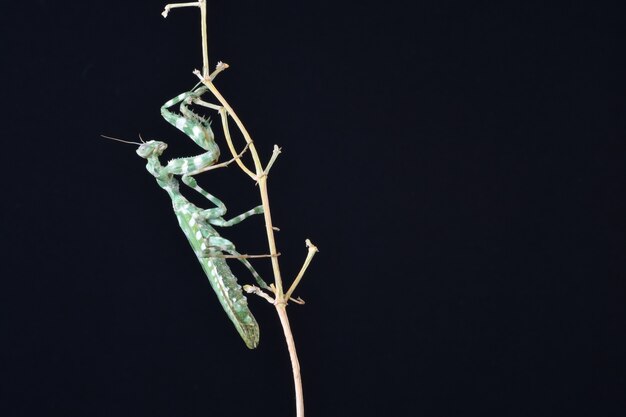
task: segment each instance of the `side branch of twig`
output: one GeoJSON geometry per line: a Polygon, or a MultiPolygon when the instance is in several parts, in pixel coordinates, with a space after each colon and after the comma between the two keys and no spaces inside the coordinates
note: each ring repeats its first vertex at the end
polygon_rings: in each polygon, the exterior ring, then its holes
{"type": "Polygon", "coordinates": [[[292,284],[289,289],[285,295],[286,298],[290,298],[292,294],[295,290],[301,280],[311,261],[317,252],[319,252],[318,248],[314,245],[312,243],[308,238],[305,242],[308,249],[307,256],[303,265],[300,271],[294,280],[292,284]]]}

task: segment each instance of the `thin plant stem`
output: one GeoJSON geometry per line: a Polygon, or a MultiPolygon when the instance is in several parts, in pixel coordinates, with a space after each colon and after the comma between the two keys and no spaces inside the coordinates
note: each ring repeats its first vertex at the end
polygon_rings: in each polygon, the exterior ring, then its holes
{"type": "Polygon", "coordinates": [[[304,401],[302,384],[299,360],[298,359],[297,352],[286,309],[286,302],[276,303],[275,306],[282,326],[291,360],[296,400],[296,409],[297,417],[304,417],[304,401]]]}
{"type": "Polygon", "coordinates": [[[207,17],[207,13],[206,0],[199,0],[201,13],[201,25],[202,43],[203,65],[203,73],[204,77],[209,77],[209,69],[208,44],[207,17]]]}

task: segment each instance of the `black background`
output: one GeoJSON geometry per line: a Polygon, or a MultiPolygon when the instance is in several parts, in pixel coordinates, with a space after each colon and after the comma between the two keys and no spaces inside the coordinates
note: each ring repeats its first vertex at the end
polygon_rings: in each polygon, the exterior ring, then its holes
{"type": "MultiPolygon", "coordinates": [[[[270,194],[285,280],[295,275],[305,255],[304,238],[310,238],[321,248],[298,292],[308,304],[288,307],[302,363],[307,416],[623,416],[626,411],[624,243],[626,138],[625,37],[624,14],[616,7],[576,1],[560,7],[536,3],[422,1],[417,3],[252,1],[215,0],[209,3],[210,59],[232,65],[215,82],[246,124],[266,161],[275,142],[284,149],[270,176],[270,194]]],[[[164,3],[145,1],[59,2],[36,0],[2,6],[2,276],[0,292],[0,416],[294,416],[290,367],[278,320],[269,304],[256,298],[249,301],[262,329],[261,346],[248,352],[221,310],[174,219],[169,201],[130,146],[103,140],[98,135],[165,140],[170,144],[166,157],[195,155],[201,150],[159,117],[160,104],[197,83],[191,71],[201,66],[198,11],[175,9],[167,20],[159,16],[164,3]]],[[[259,204],[255,186],[235,167],[201,176],[200,183],[227,203],[232,216],[259,204]]],[[[260,217],[222,232],[246,253],[266,251],[260,217]]],[[[272,275],[266,262],[256,262],[263,275],[272,275]]],[[[237,265],[232,266],[242,280],[249,276],[237,265]]]]}

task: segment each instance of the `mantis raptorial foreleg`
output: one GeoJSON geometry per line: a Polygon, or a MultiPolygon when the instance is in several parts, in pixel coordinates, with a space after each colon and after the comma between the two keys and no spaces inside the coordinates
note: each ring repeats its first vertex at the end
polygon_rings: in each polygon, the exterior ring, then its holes
{"type": "MultiPolygon", "coordinates": [[[[168,171],[176,175],[191,176],[214,169],[224,167],[235,161],[241,164],[240,159],[249,147],[248,143],[243,151],[230,160],[220,164],[216,164],[220,154],[219,148],[216,144],[210,121],[195,113],[187,107],[207,91],[207,87],[197,85],[189,92],[183,93],[168,101],[161,108],[161,113],[164,119],[191,138],[194,142],[207,151],[199,156],[184,158],[177,158],[169,161],[167,167],[168,171]],[[173,113],[170,108],[180,103],[180,114],[173,113]]],[[[212,78],[228,66],[224,64],[214,71],[212,78]]],[[[201,102],[208,106],[219,107],[205,102],[201,102]]]]}
{"type": "MultiPolygon", "coordinates": [[[[166,102],[161,108],[161,113],[164,119],[191,138],[194,142],[207,151],[212,151],[216,150],[215,161],[219,156],[219,149],[216,144],[210,120],[206,119],[190,110],[187,106],[196,100],[200,100],[201,96],[209,89],[200,82],[190,91],[182,93],[166,102]],[[180,103],[181,116],[171,111],[170,108],[180,103]]],[[[228,65],[220,62],[208,79],[212,80],[222,71],[229,67],[228,65]]],[[[210,103],[203,102],[208,108],[218,109],[221,107],[210,103]]]]}
{"type": "Polygon", "coordinates": [[[191,138],[197,144],[205,150],[209,150],[215,147],[214,135],[211,129],[211,125],[210,121],[192,112],[187,106],[189,99],[198,98],[208,90],[205,86],[198,87],[198,84],[190,91],[182,93],[166,102],[161,108],[161,114],[164,119],[191,138]],[[173,112],[169,109],[179,103],[182,115],[173,112]]]}
{"type": "Polygon", "coordinates": [[[201,172],[216,163],[220,154],[219,148],[215,142],[214,134],[211,128],[210,121],[192,112],[187,106],[186,101],[191,98],[198,97],[206,91],[206,87],[195,88],[189,92],[183,93],[168,101],[161,108],[161,113],[164,119],[191,138],[194,142],[207,152],[195,157],[185,158],[179,158],[169,161],[166,168],[170,173],[178,175],[192,175],[201,172]],[[169,109],[179,103],[182,115],[174,113],[169,109]]]}

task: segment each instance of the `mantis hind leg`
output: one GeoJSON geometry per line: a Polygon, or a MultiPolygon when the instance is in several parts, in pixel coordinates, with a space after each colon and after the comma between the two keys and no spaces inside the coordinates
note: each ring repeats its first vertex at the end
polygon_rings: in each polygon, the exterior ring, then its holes
{"type": "Polygon", "coordinates": [[[238,260],[249,270],[257,284],[264,289],[271,290],[268,284],[264,281],[260,275],[245,257],[245,256],[236,251],[233,243],[227,239],[220,237],[212,236],[207,238],[201,247],[202,251],[199,256],[205,258],[219,257],[221,251],[226,252],[238,260]]]}
{"type": "MultiPolygon", "coordinates": [[[[264,289],[271,290],[269,286],[261,277],[248,260],[242,257],[236,258],[248,269],[259,286],[264,289]]],[[[228,253],[235,256],[242,256],[234,250],[229,250],[228,253]]]]}

